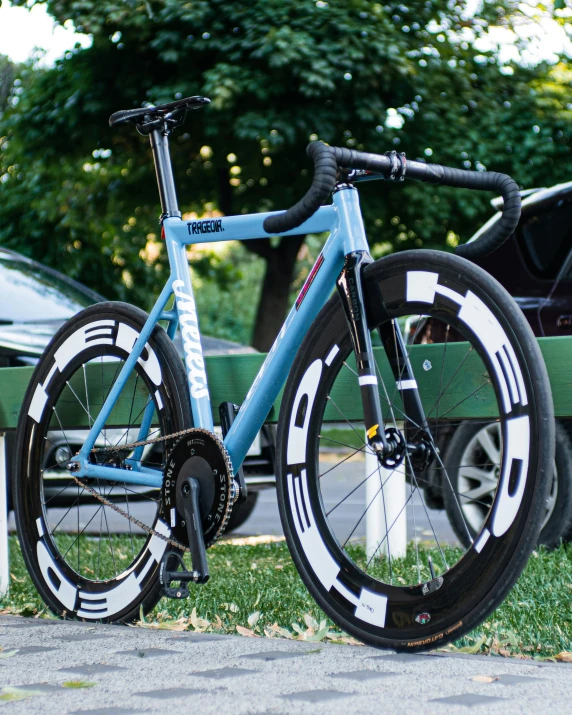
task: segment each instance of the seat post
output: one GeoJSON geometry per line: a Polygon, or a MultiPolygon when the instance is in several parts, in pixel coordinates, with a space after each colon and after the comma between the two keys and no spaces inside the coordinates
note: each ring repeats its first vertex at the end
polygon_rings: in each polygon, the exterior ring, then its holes
{"type": "Polygon", "coordinates": [[[156,128],[151,131],[149,137],[154,159],[159,191],[162,210],[162,218],[173,217],[181,217],[181,213],[178,208],[176,192],[170,156],[169,149],[169,131],[166,123],[162,129],[156,128]]]}

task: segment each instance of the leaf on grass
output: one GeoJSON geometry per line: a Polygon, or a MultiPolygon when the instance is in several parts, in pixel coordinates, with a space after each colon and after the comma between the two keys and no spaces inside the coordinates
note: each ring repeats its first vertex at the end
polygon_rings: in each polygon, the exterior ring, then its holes
{"type": "Polygon", "coordinates": [[[221,619],[217,613],[215,616],[215,621],[214,626],[219,630],[223,630],[224,627],[221,619]]]}
{"type": "Polygon", "coordinates": [[[472,677],[471,680],[475,682],[486,683],[491,683],[496,681],[500,679],[499,678],[498,676],[477,675],[477,676],[472,677]]]}
{"type": "Polygon", "coordinates": [[[464,653],[475,654],[479,652],[486,639],[486,636],[483,636],[475,642],[473,646],[468,646],[462,647],[457,649],[457,652],[464,653]]]}
{"type": "Polygon", "coordinates": [[[256,607],[260,601],[261,597],[261,593],[259,592],[258,591],[257,597],[253,605],[253,607],[256,607]]]}
{"type": "Polygon", "coordinates": [[[256,625],[260,617],[260,611],[257,611],[253,613],[248,617],[248,623],[253,629],[256,625]]]}
{"type": "Polygon", "coordinates": [[[320,630],[317,621],[310,615],[312,614],[305,614],[304,619],[305,622],[308,628],[310,628],[314,631],[320,630]]]}
{"type": "Polygon", "coordinates": [[[247,628],[237,625],[236,628],[237,632],[242,636],[247,637],[252,637],[256,638],[260,637],[251,630],[247,628]]]}
{"type": "Polygon", "coordinates": [[[277,637],[281,637],[289,639],[293,639],[293,635],[287,629],[279,627],[276,621],[273,625],[269,625],[264,628],[265,635],[270,638],[277,637]]]}
{"type": "Polygon", "coordinates": [[[572,663],[572,652],[566,651],[562,651],[554,656],[555,659],[559,661],[564,662],[572,663]]]}
{"type": "Polygon", "coordinates": [[[317,642],[324,640],[327,636],[329,631],[329,627],[327,625],[327,627],[319,631],[313,635],[307,637],[306,640],[310,641],[317,642]]]}
{"type": "Polygon", "coordinates": [[[93,687],[98,683],[87,681],[67,681],[62,684],[62,687],[72,689],[78,689],[89,688],[93,687]]]}
{"type": "Polygon", "coordinates": [[[198,617],[196,611],[196,607],[194,607],[190,617],[190,621],[194,629],[198,632],[202,632],[206,630],[210,626],[210,622],[208,620],[198,617]]]}
{"type": "Polygon", "coordinates": [[[11,579],[18,583],[22,583],[25,582],[25,578],[20,578],[16,577],[16,575],[12,573],[10,573],[10,575],[11,579]]]}
{"type": "Polygon", "coordinates": [[[500,655],[504,657],[510,657],[511,654],[509,650],[501,648],[498,652],[499,654],[500,655]]]}
{"type": "Polygon", "coordinates": [[[302,638],[305,638],[305,633],[300,626],[296,623],[292,623],[291,626],[294,631],[302,638]]]}

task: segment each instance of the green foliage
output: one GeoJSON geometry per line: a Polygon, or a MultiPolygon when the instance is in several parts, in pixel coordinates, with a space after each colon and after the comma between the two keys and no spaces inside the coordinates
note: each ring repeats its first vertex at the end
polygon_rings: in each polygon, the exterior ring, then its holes
{"type": "MultiPolygon", "coordinates": [[[[437,0],[412,0],[409,4],[299,0],[203,0],[185,3],[175,0],[49,0],[46,6],[60,24],[71,18],[78,30],[94,35],[92,48],[72,50],[53,69],[19,68],[6,111],[0,122],[0,242],[54,265],[112,298],[128,298],[147,307],[165,277],[165,252],[160,248],[156,218],[160,211],[147,141],[128,126],[111,131],[106,122],[112,111],[194,94],[211,96],[210,108],[192,113],[173,141],[175,172],[182,211],[202,212],[217,209],[225,214],[285,208],[295,202],[308,187],[310,167],[303,148],[311,138],[376,152],[394,149],[452,166],[508,171],[523,185],[547,185],[567,178],[572,113],[568,99],[572,73],[565,67],[501,68],[495,52],[481,52],[463,38],[483,34],[491,24],[509,24],[518,12],[516,0],[486,1],[478,17],[467,15],[465,1],[449,6],[437,0]]],[[[371,184],[364,187],[362,201],[368,234],[377,254],[404,248],[454,245],[457,235],[465,239],[487,218],[489,196],[406,183],[398,186],[371,184]]],[[[254,242],[246,247],[263,255],[254,242]]]]}

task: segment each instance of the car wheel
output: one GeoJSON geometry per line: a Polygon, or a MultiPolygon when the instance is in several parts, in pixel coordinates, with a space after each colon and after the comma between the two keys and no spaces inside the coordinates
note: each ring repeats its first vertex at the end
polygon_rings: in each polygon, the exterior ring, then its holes
{"type": "Polygon", "coordinates": [[[259,491],[249,491],[246,500],[241,503],[237,503],[233,506],[230,518],[226,527],[225,532],[228,533],[237,529],[244,524],[251,515],[256,505],[259,495],[259,491]]]}
{"type": "MultiPolygon", "coordinates": [[[[467,421],[459,426],[452,437],[444,457],[444,471],[451,483],[441,485],[445,508],[452,527],[462,544],[467,547],[479,532],[492,503],[498,483],[502,446],[499,422],[488,423],[467,421]]],[[[546,503],[546,510],[538,543],[553,548],[572,535],[572,442],[566,430],[557,422],[556,427],[556,446],[553,482],[546,503]]]]}

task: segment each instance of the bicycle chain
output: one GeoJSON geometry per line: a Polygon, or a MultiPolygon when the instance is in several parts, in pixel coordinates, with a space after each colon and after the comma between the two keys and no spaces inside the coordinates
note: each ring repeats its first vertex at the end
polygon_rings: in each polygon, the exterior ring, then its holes
{"type": "MultiPolygon", "coordinates": [[[[87,491],[100,502],[133,523],[147,533],[160,539],[180,550],[184,552],[190,552],[190,548],[174,539],[168,537],[149,526],[143,523],[104,497],[89,485],[85,484],[77,477],[72,472],[71,475],[76,483],[87,491]]],[[[135,448],[179,438],[187,434],[196,433],[197,428],[189,428],[174,433],[153,439],[142,440],[125,445],[100,448],[92,448],[91,453],[130,451],[135,448]]],[[[229,509],[223,527],[219,533],[223,533],[230,516],[230,509],[229,509]]]]}

